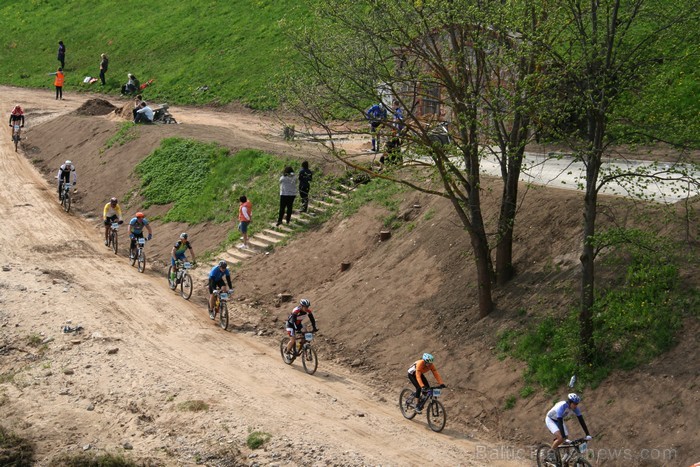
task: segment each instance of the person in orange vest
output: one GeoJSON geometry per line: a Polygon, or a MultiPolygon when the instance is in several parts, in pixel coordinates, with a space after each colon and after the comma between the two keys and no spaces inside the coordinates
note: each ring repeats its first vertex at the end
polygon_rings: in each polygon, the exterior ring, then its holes
{"type": "Polygon", "coordinates": [[[56,73],[49,73],[49,75],[55,75],[54,83],[56,90],[56,99],[62,99],[62,89],[64,81],[64,75],[63,71],[61,67],[59,67],[56,73]]]}
{"type": "Polygon", "coordinates": [[[239,244],[237,248],[249,249],[248,238],[248,225],[251,221],[252,217],[252,205],[250,201],[248,201],[246,196],[241,196],[239,199],[240,202],[238,218],[239,222],[238,228],[242,235],[243,243],[239,244]]]}

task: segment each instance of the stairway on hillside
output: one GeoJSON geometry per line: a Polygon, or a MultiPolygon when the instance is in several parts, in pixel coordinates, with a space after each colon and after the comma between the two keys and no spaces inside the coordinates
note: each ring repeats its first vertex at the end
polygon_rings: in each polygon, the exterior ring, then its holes
{"type": "Polygon", "coordinates": [[[237,264],[255,256],[269,251],[269,248],[284,240],[297,229],[308,224],[313,217],[324,212],[344,200],[353,188],[345,185],[340,185],[337,189],[333,189],[324,195],[310,197],[309,202],[308,212],[296,212],[292,215],[291,224],[282,223],[279,227],[273,221],[269,227],[249,237],[249,248],[241,248],[234,246],[219,254],[211,266],[212,268],[221,258],[232,264],[237,264]]]}

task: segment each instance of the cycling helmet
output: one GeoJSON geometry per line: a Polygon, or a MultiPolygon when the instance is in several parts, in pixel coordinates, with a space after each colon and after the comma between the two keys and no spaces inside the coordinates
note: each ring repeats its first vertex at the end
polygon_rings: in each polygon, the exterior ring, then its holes
{"type": "Polygon", "coordinates": [[[65,165],[72,165],[72,161],[68,160],[66,160],[65,163],[65,165]]]}
{"type": "Polygon", "coordinates": [[[224,260],[220,260],[218,264],[219,267],[223,267],[225,270],[227,267],[227,262],[224,260]]]}
{"type": "Polygon", "coordinates": [[[181,233],[180,238],[181,239],[187,240],[188,238],[188,234],[186,233],[181,233]]]}
{"type": "Polygon", "coordinates": [[[118,201],[116,197],[112,197],[110,200],[110,203],[115,205],[119,202],[118,201]]]}
{"type": "Polygon", "coordinates": [[[141,212],[137,212],[135,216],[138,219],[143,219],[145,217],[143,213],[141,212]]]}
{"type": "Polygon", "coordinates": [[[299,303],[301,307],[302,306],[309,307],[310,305],[310,301],[307,299],[301,299],[299,303]]]}
{"type": "Polygon", "coordinates": [[[24,112],[23,111],[20,105],[16,105],[13,109],[11,113],[13,115],[20,115],[24,112]]]}
{"type": "Polygon", "coordinates": [[[575,393],[571,393],[569,394],[568,395],[568,402],[576,404],[579,404],[581,400],[580,396],[579,396],[575,393]]]}
{"type": "Polygon", "coordinates": [[[432,354],[428,353],[424,353],[422,357],[423,360],[428,364],[432,364],[434,360],[434,358],[432,354]]]}

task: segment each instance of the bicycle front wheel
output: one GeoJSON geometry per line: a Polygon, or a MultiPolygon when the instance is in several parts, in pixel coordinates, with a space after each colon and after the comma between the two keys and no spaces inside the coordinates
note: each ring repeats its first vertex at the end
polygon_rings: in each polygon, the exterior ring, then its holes
{"type": "Polygon", "coordinates": [[[191,276],[189,274],[185,274],[181,279],[181,297],[188,301],[192,294],[193,290],[193,284],[191,276]]]}
{"type": "Polygon", "coordinates": [[[295,358],[292,353],[292,356],[288,358],[286,353],[286,349],[290,339],[289,337],[283,337],[280,343],[280,352],[282,359],[283,360],[285,364],[291,365],[295,358]]]}
{"type": "Polygon", "coordinates": [[[220,307],[219,324],[222,329],[227,330],[228,325],[229,323],[229,319],[227,303],[226,301],[221,301],[220,307]]]}
{"type": "Polygon", "coordinates": [[[427,415],[428,424],[431,429],[436,432],[440,432],[444,429],[446,422],[446,414],[445,410],[443,406],[440,402],[436,400],[432,400],[428,406],[427,415]]]}
{"type": "Polygon", "coordinates": [[[307,344],[302,350],[302,363],[304,368],[306,372],[310,375],[314,374],[317,368],[318,364],[317,354],[314,348],[307,344]]]}
{"type": "Polygon", "coordinates": [[[15,152],[19,151],[18,150],[19,137],[17,135],[13,135],[14,146],[15,148],[15,152]]]}
{"type": "Polygon", "coordinates": [[[71,197],[68,192],[66,194],[64,197],[64,208],[66,212],[70,212],[71,204],[71,197]]]}
{"type": "Polygon", "coordinates": [[[537,447],[536,455],[537,463],[538,467],[544,467],[556,465],[554,463],[546,461],[553,457],[549,455],[553,452],[550,446],[543,444],[537,447]]]}
{"type": "Polygon", "coordinates": [[[403,416],[407,419],[413,419],[416,415],[415,407],[417,401],[413,391],[409,389],[403,389],[400,394],[399,401],[399,405],[403,416]]]}
{"type": "Polygon", "coordinates": [[[110,237],[111,239],[111,245],[113,252],[114,250],[115,255],[118,254],[118,236],[116,232],[112,232],[110,237]]]}
{"type": "Polygon", "coordinates": [[[146,263],[146,256],[144,251],[140,250],[137,256],[138,265],[137,267],[139,272],[142,273],[145,271],[146,263]]]}

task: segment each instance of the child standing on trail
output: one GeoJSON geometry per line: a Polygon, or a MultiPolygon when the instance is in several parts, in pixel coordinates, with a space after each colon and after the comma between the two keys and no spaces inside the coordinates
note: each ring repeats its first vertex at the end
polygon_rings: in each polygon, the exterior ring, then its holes
{"type": "Polygon", "coordinates": [[[55,99],[59,99],[62,100],[62,89],[64,81],[64,74],[62,68],[63,67],[59,67],[57,71],[53,73],[49,73],[49,75],[55,75],[54,83],[56,90],[56,95],[55,99]]]}
{"type": "Polygon", "coordinates": [[[249,248],[248,239],[248,226],[251,221],[252,217],[252,205],[245,195],[239,198],[240,204],[238,217],[239,223],[238,228],[242,235],[243,242],[237,246],[238,248],[247,249],[249,248]]]}

